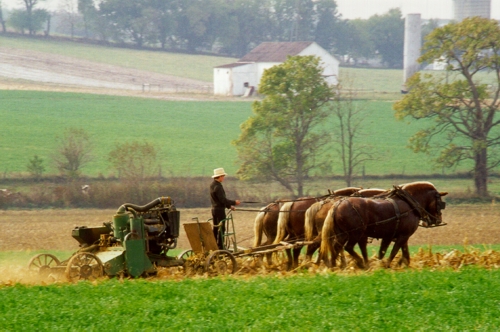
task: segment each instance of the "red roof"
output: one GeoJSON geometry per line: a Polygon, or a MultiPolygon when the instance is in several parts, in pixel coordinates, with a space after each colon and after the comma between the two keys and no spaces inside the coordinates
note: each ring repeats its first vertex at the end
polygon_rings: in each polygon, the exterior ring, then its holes
{"type": "Polygon", "coordinates": [[[311,41],[305,41],[301,42],[263,42],[242,58],[237,62],[278,62],[280,63],[286,61],[287,56],[293,56],[297,55],[314,42],[311,41]]]}

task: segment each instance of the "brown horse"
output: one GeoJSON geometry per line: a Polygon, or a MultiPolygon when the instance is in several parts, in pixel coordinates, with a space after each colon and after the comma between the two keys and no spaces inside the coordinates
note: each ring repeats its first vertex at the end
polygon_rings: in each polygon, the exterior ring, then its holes
{"type": "MultiPolygon", "coordinates": [[[[313,252],[320,247],[321,241],[321,232],[326,217],[329,211],[335,202],[346,196],[367,197],[371,197],[382,194],[388,190],[373,188],[368,189],[354,188],[348,190],[341,190],[334,192],[335,196],[330,197],[326,199],[313,204],[306,212],[305,219],[305,233],[307,241],[313,241],[312,248],[313,252]]],[[[360,245],[363,257],[367,257],[366,246],[360,245]]],[[[315,263],[319,264],[323,258],[320,253],[315,263]]],[[[342,266],[345,266],[345,258],[343,254],[341,256],[342,266]]]]}
{"type": "Polygon", "coordinates": [[[329,251],[331,255],[331,266],[335,266],[337,256],[344,248],[353,257],[360,268],[364,268],[368,263],[367,259],[363,260],[354,250],[355,245],[363,242],[369,237],[383,239],[377,257],[381,260],[391,242],[394,241],[394,245],[387,262],[388,268],[400,248],[402,252],[402,257],[399,263],[405,262],[409,266],[410,260],[408,248],[408,240],[418,227],[421,219],[424,226],[438,226],[442,221],[441,211],[446,205],[440,198],[448,193],[438,192],[431,182],[415,182],[396,187],[390,193],[378,198],[351,197],[340,200],[334,204],[325,220],[322,233],[321,253],[325,256],[329,251]]]}
{"type": "MultiPolygon", "coordinates": [[[[254,247],[258,247],[262,245],[271,245],[274,241],[276,237],[280,205],[275,202],[269,204],[265,207],[261,209],[259,213],[258,213],[254,222],[254,247]],[[263,233],[266,237],[266,241],[262,244],[263,233]]],[[[270,253],[266,253],[266,260],[268,265],[272,265],[272,252],[268,252],[270,253]]]]}
{"type": "MultiPolygon", "coordinates": [[[[304,233],[305,235],[304,227],[305,213],[308,208],[318,200],[314,197],[303,197],[293,201],[284,203],[280,209],[277,230],[277,235],[273,244],[277,244],[286,239],[289,242],[304,240],[304,233]]],[[[299,245],[293,248],[293,255],[291,249],[285,249],[288,259],[287,269],[289,270],[298,266],[298,260],[302,246],[299,245]]]]}
{"type": "MultiPolygon", "coordinates": [[[[306,197],[300,198],[294,201],[284,203],[280,210],[278,222],[278,226],[276,238],[274,242],[276,244],[286,239],[288,241],[292,242],[305,240],[305,219],[306,211],[315,203],[319,200],[323,200],[329,197],[335,197],[343,195],[349,195],[361,189],[356,187],[350,187],[341,189],[335,191],[329,195],[320,198],[310,197],[306,197]]],[[[298,260],[302,246],[298,246],[291,250],[286,250],[288,261],[287,267],[289,270],[298,266],[298,260]]],[[[307,246],[306,258],[310,260],[313,254],[319,247],[319,243],[307,246]]]]}

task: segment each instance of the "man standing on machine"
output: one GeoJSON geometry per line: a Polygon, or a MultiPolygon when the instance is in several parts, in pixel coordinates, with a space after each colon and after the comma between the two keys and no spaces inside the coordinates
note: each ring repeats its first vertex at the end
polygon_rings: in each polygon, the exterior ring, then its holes
{"type": "Polygon", "coordinates": [[[220,237],[221,231],[223,235],[225,231],[225,227],[224,223],[221,230],[219,230],[219,224],[222,220],[226,218],[225,209],[229,209],[234,210],[234,206],[240,204],[240,200],[230,200],[226,198],[225,192],[222,183],[226,175],[223,168],[214,169],[214,175],[212,176],[213,180],[210,186],[210,193],[212,209],[211,209],[213,220],[213,229],[214,235],[218,245],[219,249],[223,249],[223,239],[221,235],[220,237]]]}

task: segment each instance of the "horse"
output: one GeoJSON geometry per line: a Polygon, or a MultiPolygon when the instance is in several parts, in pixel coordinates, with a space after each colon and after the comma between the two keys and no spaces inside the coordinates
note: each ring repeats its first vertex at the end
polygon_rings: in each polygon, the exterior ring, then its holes
{"type": "MultiPolygon", "coordinates": [[[[313,252],[320,247],[321,241],[321,232],[325,219],[334,203],[343,197],[347,196],[366,197],[371,197],[385,193],[387,190],[376,188],[363,189],[359,188],[352,188],[351,186],[350,190],[341,190],[334,192],[335,196],[326,199],[313,204],[306,212],[305,217],[305,236],[307,241],[313,241],[312,248],[313,252]]],[[[360,247],[364,257],[367,257],[366,246],[360,246],[360,247]]],[[[315,264],[319,264],[323,258],[320,251],[315,264]]],[[[341,256],[342,265],[345,266],[345,258],[343,254],[341,256]]]]}
{"type": "Polygon", "coordinates": [[[441,198],[448,192],[438,192],[432,183],[423,181],[410,183],[395,187],[390,193],[371,198],[357,197],[350,197],[337,201],[331,208],[325,220],[322,233],[321,251],[325,258],[327,253],[331,252],[331,266],[335,268],[336,258],[343,248],[354,258],[358,267],[363,268],[369,264],[367,258],[363,260],[354,250],[354,245],[365,242],[368,237],[382,239],[378,255],[379,260],[382,260],[390,243],[394,240],[394,245],[386,264],[388,268],[400,249],[403,255],[398,264],[405,262],[409,266],[410,260],[408,245],[408,241],[418,227],[421,220],[424,227],[436,226],[442,223],[442,211],[446,207],[441,198]]]}
{"type": "MultiPolygon", "coordinates": [[[[278,221],[277,233],[274,244],[278,244],[286,238],[289,241],[299,241],[305,239],[305,215],[307,210],[315,203],[328,197],[332,197],[340,195],[348,195],[361,189],[362,188],[349,187],[330,192],[330,194],[320,198],[312,197],[303,197],[296,200],[284,203],[280,210],[278,221]]],[[[298,266],[298,261],[301,249],[304,247],[299,245],[294,247],[293,254],[291,249],[286,249],[286,253],[288,258],[287,269],[289,270],[298,266]]],[[[308,245],[306,255],[307,259],[310,259],[315,250],[319,248],[319,242],[318,244],[308,245]]]]}
{"type": "MultiPolygon", "coordinates": [[[[269,204],[265,207],[260,210],[255,219],[254,224],[254,247],[258,247],[262,245],[271,245],[276,237],[277,231],[278,218],[279,214],[280,207],[279,203],[274,202],[269,204]],[[263,234],[267,235],[266,236],[266,241],[262,243],[263,234]]],[[[272,252],[268,252],[270,253],[266,253],[266,260],[268,265],[272,265],[272,252]]]]}

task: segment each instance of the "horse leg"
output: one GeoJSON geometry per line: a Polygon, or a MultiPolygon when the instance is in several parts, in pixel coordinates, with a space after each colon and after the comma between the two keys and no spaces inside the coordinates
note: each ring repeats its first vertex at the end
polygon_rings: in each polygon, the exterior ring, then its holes
{"type": "Polygon", "coordinates": [[[266,261],[268,266],[272,266],[273,264],[272,256],[272,252],[267,253],[265,254],[266,258],[266,261]]]}
{"type": "MultiPolygon", "coordinates": [[[[314,241],[313,243],[307,246],[306,259],[308,261],[312,261],[312,258],[314,253],[320,246],[320,240],[318,241],[314,241]]],[[[320,261],[320,259],[319,254],[316,262],[313,263],[319,265],[320,261]]]]}
{"type": "MultiPolygon", "coordinates": [[[[378,254],[378,258],[380,261],[383,260],[384,257],[391,242],[391,239],[383,238],[380,246],[378,254]]],[[[390,263],[388,264],[384,264],[385,267],[388,268],[390,267],[390,263]]]]}
{"type": "Polygon", "coordinates": [[[301,247],[295,248],[293,250],[293,268],[297,268],[299,265],[299,258],[301,250],[303,246],[299,246],[301,247]]]}
{"type": "Polygon", "coordinates": [[[293,262],[292,251],[291,249],[285,249],[285,250],[287,257],[287,271],[288,271],[292,270],[293,266],[293,262]]]}
{"type": "Polygon", "coordinates": [[[341,262],[340,265],[341,268],[344,269],[346,268],[347,264],[347,263],[344,251],[345,250],[341,249],[340,254],[339,252],[341,262]]]}
{"type": "Polygon", "coordinates": [[[410,258],[408,245],[408,241],[406,241],[406,243],[401,247],[402,253],[402,257],[399,259],[398,264],[398,265],[402,266],[400,265],[404,264],[409,267],[410,263],[410,258]]]}
{"type": "Polygon", "coordinates": [[[353,239],[349,239],[349,240],[345,246],[345,250],[355,259],[356,263],[359,268],[364,269],[365,267],[363,260],[354,250],[354,247],[358,241],[353,239]]]}
{"type": "Polygon", "coordinates": [[[331,262],[331,266],[334,267],[336,266],[336,261],[338,256],[340,255],[340,259],[341,261],[340,266],[343,270],[347,265],[345,256],[344,251],[344,247],[348,239],[346,236],[337,236],[333,238],[332,242],[332,248],[331,253],[332,251],[331,262]]]}
{"type": "Polygon", "coordinates": [[[400,248],[402,248],[407,242],[408,238],[406,237],[404,238],[397,238],[392,249],[387,263],[387,267],[390,267],[390,265],[392,261],[395,257],[400,248]]]}
{"type": "Polygon", "coordinates": [[[362,254],[365,266],[369,266],[369,262],[367,250],[368,237],[364,236],[358,241],[358,245],[362,254]]]}

